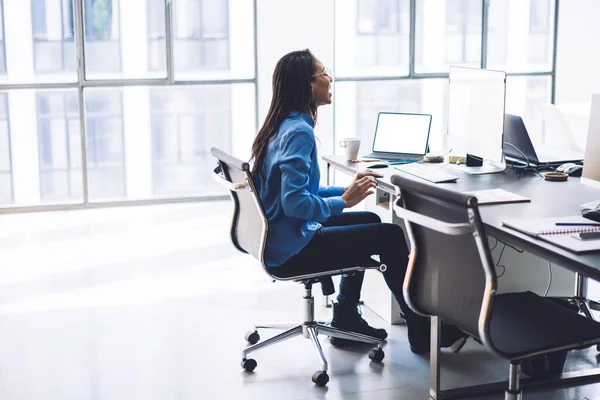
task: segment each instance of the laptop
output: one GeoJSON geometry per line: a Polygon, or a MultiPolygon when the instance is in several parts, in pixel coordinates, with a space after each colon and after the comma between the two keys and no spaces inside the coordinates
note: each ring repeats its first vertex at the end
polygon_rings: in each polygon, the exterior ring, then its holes
{"type": "Polygon", "coordinates": [[[584,156],[581,152],[565,149],[559,149],[546,146],[533,144],[521,117],[516,115],[505,114],[504,135],[504,153],[507,161],[516,162],[528,162],[533,166],[538,166],[546,164],[555,165],[571,162],[577,163],[582,161],[584,156]]]}
{"type": "Polygon", "coordinates": [[[386,112],[379,112],[372,147],[372,153],[362,156],[366,159],[374,159],[405,162],[416,161],[421,159],[426,154],[432,118],[431,114],[421,114],[386,112]]]}

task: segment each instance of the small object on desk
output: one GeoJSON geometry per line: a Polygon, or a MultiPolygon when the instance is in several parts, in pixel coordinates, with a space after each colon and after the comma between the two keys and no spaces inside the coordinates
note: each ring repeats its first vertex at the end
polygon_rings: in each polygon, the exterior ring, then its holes
{"type": "Polygon", "coordinates": [[[435,163],[440,163],[444,161],[444,157],[442,156],[435,156],[426,155],[423,159],[424,162],[435,163]]]}
{"type": "Polygon", "coordinates": [[[565,173],[557,172],[548,172],[544,174],[544,179],[548,181],[554,181],[558,182],[567,181],[569,175],[565,173]]]}
{"type": "Polygon", "coordinates": [[[464,156],[453,155],[449,156],[449,163],[454,164],[465,164],[466,162],[466,157],[464,156]]]}
{"type": "Polygon", "coordinates": [[[366,168],[371,169],[380,169],[387,168],[391,165],[384,163],[379,163],[371,165],[370,165],[366,168]]]}
{"type": "Polygon", "coordinates": [[[600,200],[593,200],[595,201],[588,202],[580,205],[582,212],[586,210],[600,209],[600,200]]]}
{"type": "Polygon", "coordinates": [[[573,237],[580,240],[595,240],[600,239],[600,232],[582,232],[572,235],[572,237],[573,237]]]}
{"type": "Polygon", "coordinates": [[[556,172],[561,172],[567,174],[567,175],[577,177],[581,177],[583,169],[583,165],[579,165],[574,163],[566,163],[561,165],[556,168],[556,172]]]}
{"type": "Polygon", "coordinates": [[[598,222],[600,222],[600,209],[595,208],[595,209],[586,210],[582,211],[582,215],[584,218],[598,222]]]}

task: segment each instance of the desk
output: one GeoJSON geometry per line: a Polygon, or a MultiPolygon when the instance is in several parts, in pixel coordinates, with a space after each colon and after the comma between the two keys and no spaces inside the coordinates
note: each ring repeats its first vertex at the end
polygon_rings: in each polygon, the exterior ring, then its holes
{"type": "MultiPolygon", "coordinates": [[[[576,215],[580,213],[580,204],[590,201],[600,199],[600,189],[580,184],[579,178],[570,178],[565,182],[549,182],[536,175],[527,175],[520,177],[510,169],[502,173],[483,175],[470,175],[450,165],[432,164],[430,168],[440,168],[459,177],[456,183],[437,184],[442,187],[461,192],[486,189],[501,188],[530,198],[532,202],[480,206],[479,211],[487,234],[504,242],[532,253],[592,279],[600,281],[600,252],[583,254],[577,254],[566,251],[546,242],[502,226],[502,220],[508,219],[576,215]]],[[[352,175],[365,168],[368,164],[347,162],[343,156],[322,156],[327,166],[328,179],[332,168],[352,175]]],[[[575,385],[600,381],[600,369],[563,374],[560,384],[575,385]]],[[[378,189],[393,195],[396,189],[390,182],[391,175],[403,173],[392,167],[375,170],[385,176],[378,179],[378,189]]],[[[465,395],[465,388],[442,391],[437,388],[438,398],[458,398],[465,395]]],[[[485,393],[500,387],[500,383],[468,388],[470,396],[485,393]]],[[[437,355],[432,352],[431,366],[433,374],[439,374],[439,365],[437,361],[437,355]]],[[[522,379],[521,386],[525,388],[546,383],[522,379]]]]}

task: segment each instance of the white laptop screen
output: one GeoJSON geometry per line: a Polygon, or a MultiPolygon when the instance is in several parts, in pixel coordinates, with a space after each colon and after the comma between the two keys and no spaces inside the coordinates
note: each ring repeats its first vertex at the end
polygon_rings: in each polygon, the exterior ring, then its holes
{"type": "Polygon", "coordinates": [[[398,153],[424,155],[426,151],[432,117],[428,114],[412,114],[379,112],[373,147],[373,152],[398,153]]]}

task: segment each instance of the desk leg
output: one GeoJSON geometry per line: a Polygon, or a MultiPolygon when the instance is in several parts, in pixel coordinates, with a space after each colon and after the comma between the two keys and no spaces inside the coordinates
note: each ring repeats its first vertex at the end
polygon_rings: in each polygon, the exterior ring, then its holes
{"type": "Polygon", "coordinates": [[[440,394],[440,366],[439,362],[440,350],[440,345],[441,325],[439,317],[431,317],[430,351],[430,399],[435,400],[441,399],[440,394]]]}
{"type": "MultiPolygon", "coordinates": [[[[330,181],[331,165],[328,161],[326,164],[326,185],[328,186],[331,184],[330,181]]],[[[323,306],[326,308],[331,308],[332,306],[331,302],[328,295],[324,295],[322,299],[323,306]]]]}

